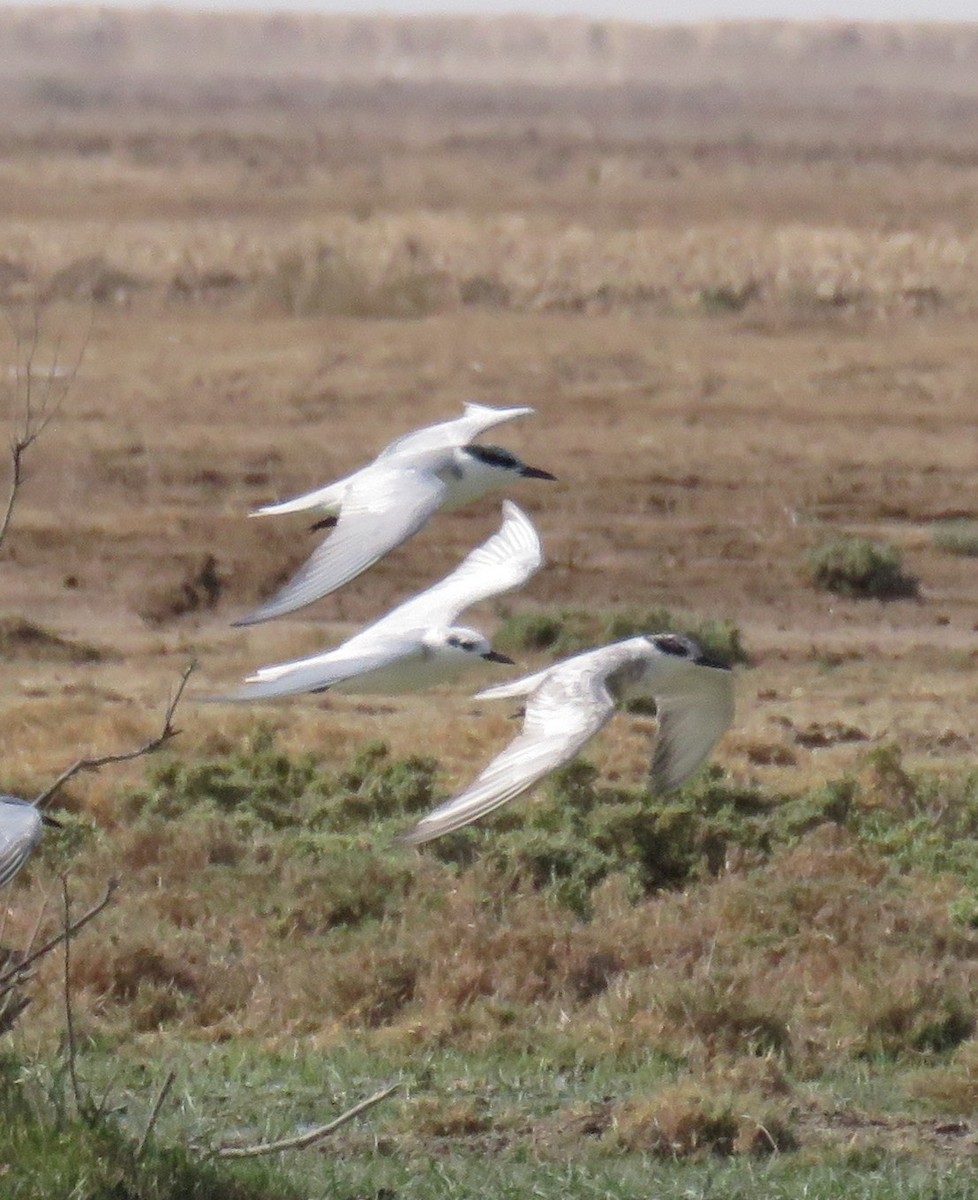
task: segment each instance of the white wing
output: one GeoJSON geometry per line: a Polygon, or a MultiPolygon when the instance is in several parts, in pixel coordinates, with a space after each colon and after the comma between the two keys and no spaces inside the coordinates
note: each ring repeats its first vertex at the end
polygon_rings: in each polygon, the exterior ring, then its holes
{"type": "Polygon", "coordinates": [[[41,837],[42,829],[42,817],[38,810],[28,803],[13,797],[0,797],[0,887],[12,880],[22,867],[41,837]]]}
{"type": "Polygon", "coordinates": [[[542,549],[537,531],[522,510],[508,500],[503,503],[503,524],[495,534],[468,555],[454,571],[432,587],[405,602],[370,627],[368,633],[401,629],[454,625],[461,612],[478,602],[521,586],[539,569],[543,561],[542,549]]]}
{"type": "Polygon", "coordinates": [[[536,689],[552,671],[554,667],[547,667],[537,673],[481,690],[473,696],[473,700],[514,698],[528,695],[536,689]]]}
{"type": "Polygon", "coordinates": [[[527,702],[523,731],[502,753],[495,758],[465,792],[435,809],[398,840],[404,843],[417,845],[467,825],[518,796],[561,765],[571,760],[592,737],[609,721],[615,710],[615,702],[606,685],[606,666],[589,654],[585,662],[573,659],[550,670],[527,702]]]}
{"type": "Polygon", "coordinates": [[[467,445],[489,429],[501,424],[535,412],[532,407],[495,408],[473,403],[466,403],[462,417],[436,424],[403,436],[386,447],[378,456],[379,461],[393,455],[408,454],[467,445]]]}
{"type": "Polygon", "coordinates": [[[288,514],[300,512],[308,512],[313,510],[329,513],[337,511],[341,505],[344,493],[353,478],[344,479],[291,499],[265,505],[250,513],[251,517],[288,514]]]}
{"type": "Polygon", "coordinates": [[[446,486],[438,477],[426,471],[392,468],[365,472],[347,491],[336,528],[316,550],[294,577],[271,599],[252,613],[234,623],[239,626],[262,622],[299,609],[334,591],[360,574],[419,530],[443,502],[446,486]]]}
{"type": "Polygon", "coordinates": [[[650,768],[650,782],[653,792],[664,793],[680,787],[705,760],[718,740],[731,724],[734,716],[734,696],[733,675],[732,671],[691,664],[689,671],[675,681],[675,690],[656,697],[659,730],[650,768]]]}
{"type": "Polygon", "coordinates": [[[227,695],[208,698],[211,702],[248,701],[290,696],[319,691],[373,671],[391,669],[400,664],[406,664],[422,655],[422,648],[419,637],[390,638],[379,639],[376,644],[356,650],[348,643],[333,650],[304,659],[262,668],[247,679],[242,687],[227,695]]]}

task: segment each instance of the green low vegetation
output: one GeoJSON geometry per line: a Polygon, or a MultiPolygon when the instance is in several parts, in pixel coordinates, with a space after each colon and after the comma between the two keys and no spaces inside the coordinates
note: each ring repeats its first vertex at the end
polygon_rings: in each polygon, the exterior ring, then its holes
{"type": "Polygon", "coordinates": [[[978,873],[971,850],[978,827],[978,773],[944,777],[908,770],[894,747],[875,748],[851,776],[795,796],[734,782],[712,767],[670,799],[605,781],[583,760],[556,774],[539,798],[520,800],[484,822],[416,852],[392,844],[392,837],[446,793],[432,758],[393,759],[382,744],[368,745],[346,766],[283,752],[265,726],[207,756],[149,762],[144,786],[120,798],[115,832],[91,828],[42,848],[41,872],[72,862],[75,879],[101,880],[114,868],[126,879],[124,895],[81,935],[70,965],[79,1075],[87,1102],[78,1113],[60,1053],[30,1050],[32,1028],[63,1028],[58,964],[37,978],[0,1073],[0,1194],[19,1200],[61,1195],[87,1200],[317,1196],[468,1197],[484,1194],[491,1160],[494,1196],[634,1195],[653,1186],[655,1196],[861,1196],[892,1200],[975,1195],[978,1171],[941,1129],[975,1107],[978,873]],[[311,1128],[394,1080],[402,1091],[316,1149],[233,1166],[207,1157],[208,1146],[282,1138],[311,1128]],[[136,1151],[166,1069],[177,1079],[143,1152],[136,1151]]]}
{"type": "Polygon", "coordinates": [[[900,551],[893,545],[856,537],[842,537],[820,544],[809,551],[808,564],[813,583],[817,588],[850,598],[889,600],[916,597],[919,592],[919,580],[904,571],[900,551]]]}
{"type": "MultiPolygon", "coordinates": [[[[85,1096],[81,1113],[74,1102],[64,1066],[55,1077],[40,1078],[43,1072],[27,1070],[9,1056],[0,1060],[0,1193],[8,1200],[50,1200],[54,1197],[75,1197],[86,1200],[271,1200],[272,1196],[287,1200],[300,1196],[283,1177],[261,1163],[233,1172],[178,1144],[160,1145],[150,1136],[145,1142],[127,1129],[118,1112],[100,1109],[90,1096],[85,1096]]],[[[141,1114],[148,1123],[149,1109],[141,1114]]]]}
{"type": "Polygon", "coordinates": [[[965,557],[978,557],[978,521],[967,519],[960,519],[940,523],[934,527],[933,540],[936,547],[944,552],[965,557]]]}

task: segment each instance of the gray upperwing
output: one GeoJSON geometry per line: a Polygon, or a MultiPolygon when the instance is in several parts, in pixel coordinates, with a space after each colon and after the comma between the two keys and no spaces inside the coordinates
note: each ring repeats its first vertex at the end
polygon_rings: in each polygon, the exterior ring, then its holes
{"type": "Polygon", "coordinates": [[[25,863],[42,835],[42,817],[39,811],[27,802],[14,798],[3,797],[0,806],[0,887],[12,880],[25,863]]]}
{"type": "Polygon", "coordinates": [[[718,740],[732,723],[734,715],[734,684],[732,671],[703,666],[692,666],[689,673],[683,680],[683,687],[663,695],[656,695],[659,729],[650,766],[650,784],[654,792],[665,793],[680,787],[708,757],[718,740]]]}
{"type": "Polygon", "coordinates": [[[331,593],[360,574],[419,530],[439,507],[447,486],[435,475],[426,471],[393,469],[364,472],[358,484],[349,490],[344,500],[337,526],[290,581],[270,600],[234,624],[248,625],[264,621],[298,610],[331,593]]]}

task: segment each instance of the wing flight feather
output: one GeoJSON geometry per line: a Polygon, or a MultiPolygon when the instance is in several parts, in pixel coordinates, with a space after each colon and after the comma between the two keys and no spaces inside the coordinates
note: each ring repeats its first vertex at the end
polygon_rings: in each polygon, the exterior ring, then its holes
{"type": "Polygon", "coordinates": [[[389,469],[367,473],[346,494],[336,527],[289,582],[267,602],[234,624],[250,626],[300,609],[329,594],[360,574],[420,529],[442,503],[446,485],[435,475],[426,471],[389,469]]]}
{"type": "Polygon", "coordinates": [[[576,664],[565,664],[553,669],[528,699],[522,732],[502,753],[498,755],[463,793],[434,810],[398,839],[403,843],[417,845],[467,825],[517,797],[558,767],[571,760],[610,719],[614,711],[614,700],[605,683],[604,671],[591,664],[576,664]]]}

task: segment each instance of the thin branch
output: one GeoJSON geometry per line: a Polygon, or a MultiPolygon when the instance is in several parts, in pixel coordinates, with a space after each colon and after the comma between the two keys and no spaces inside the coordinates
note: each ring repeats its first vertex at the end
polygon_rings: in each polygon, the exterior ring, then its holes
{"type": "Polygon", "coordinates": [[[378,1104],[400,1088],[401,1083],[395,1083],[372,1095],[346,1111],[329,1123],[302,1135],[282,1140],[241,1147],[231,1146],[218,1148],[214,1153],[219,1159],[239,1159],[255,1157],[277,1153],[289,1150],[306,1148],[325,1138],[364,1112],[378,1104]]]}
{"type": "Polygon", "coordinates": [[[65,939],[73,936],[104,910],[112,900],[119,885],[117,880],[111,879],[108,883],[103,898],[79,918],[15,965],[0,971],[0,997],[23,981],[23,977],[32,964],[49,953],[65,939]]]}
{"type": "Polygon", "coordinates": [[[7,318],[15,344],[17,361],[14,369],[13,402],[22,409],[10,442],[11,473],[7,497],[0,520],[0,548],[6,540],[24,477],[23,468],[24,456],[61,411],[68,393],[76,378],[90,339],[94,317],[91,313],[89,326],[81,341],[77,357],[70,368],[62,370],[59,365],[62,337],[55,339],[53,361],[46,374],[40,398],[35,398],[35,376],[34,365],[41,338],[41,321],[36,303],[32,311],[32,325],[28,337],[13,320],[8,309],[7,318]]]}
{"type": "Polygon", "coordinates": [[[61,876],[64,919],[64,974],[63,979],[68,1071],[77,1112],[83,1112],[83,1106],[76,1066],[77,1052],[70,986],[70,957],[71,937],[67,933],[71,925],[70,900],[66,875],[61,876]]]}
{"type": "Polygon", "coordinates": [[[37,915],[36,920],[32,929],[31,935],[23,952],[25,956],[30,955],[39,937],[45,912],[49,901],[49,896],[45,895],[37,915]]]}
{"type": "Polygon", "coordinates": [[[135,1151],[135,1157],[137,1161],[141,1158],[166,1099],[176,1077],[176,1071],[170,1070],[158,1094],[139,1142],[135,1151]]]}
{"type": "Polygon", "coordinates": [[[43,808],[61,787],[76,775],[85,771],[97,770],[106,765],[133,760],[156,752],[180,732],[173,726],[173,720],[190,676],[196,667],[196,662],[191,661],[184,670],[176,690],[168,704],[160,732],[136,749],[92,758],[81,758],[61,773],[52,784],[37,796],[32,803],[39,808],[43,808]]]}
{"type": "Polygon", "coordinates": [[[10,451],[11,455],[11,476],[7,499],[2,519],[0,523],[0,547],[5,541],[12,518],[14,509],[22,482],[22,460],[25,448],[20,440],[14,439],[11,443],[10,451]]]}
{"type": "Polygon", "coordinates": [[[111,1093],[123,1068],[123,1064],[120,1062],[110,1076],[101,1096],[98,1103],[92,1111],[90,1124],[95,1127],[105,1114],[109,1099],[111,1093]]]}

